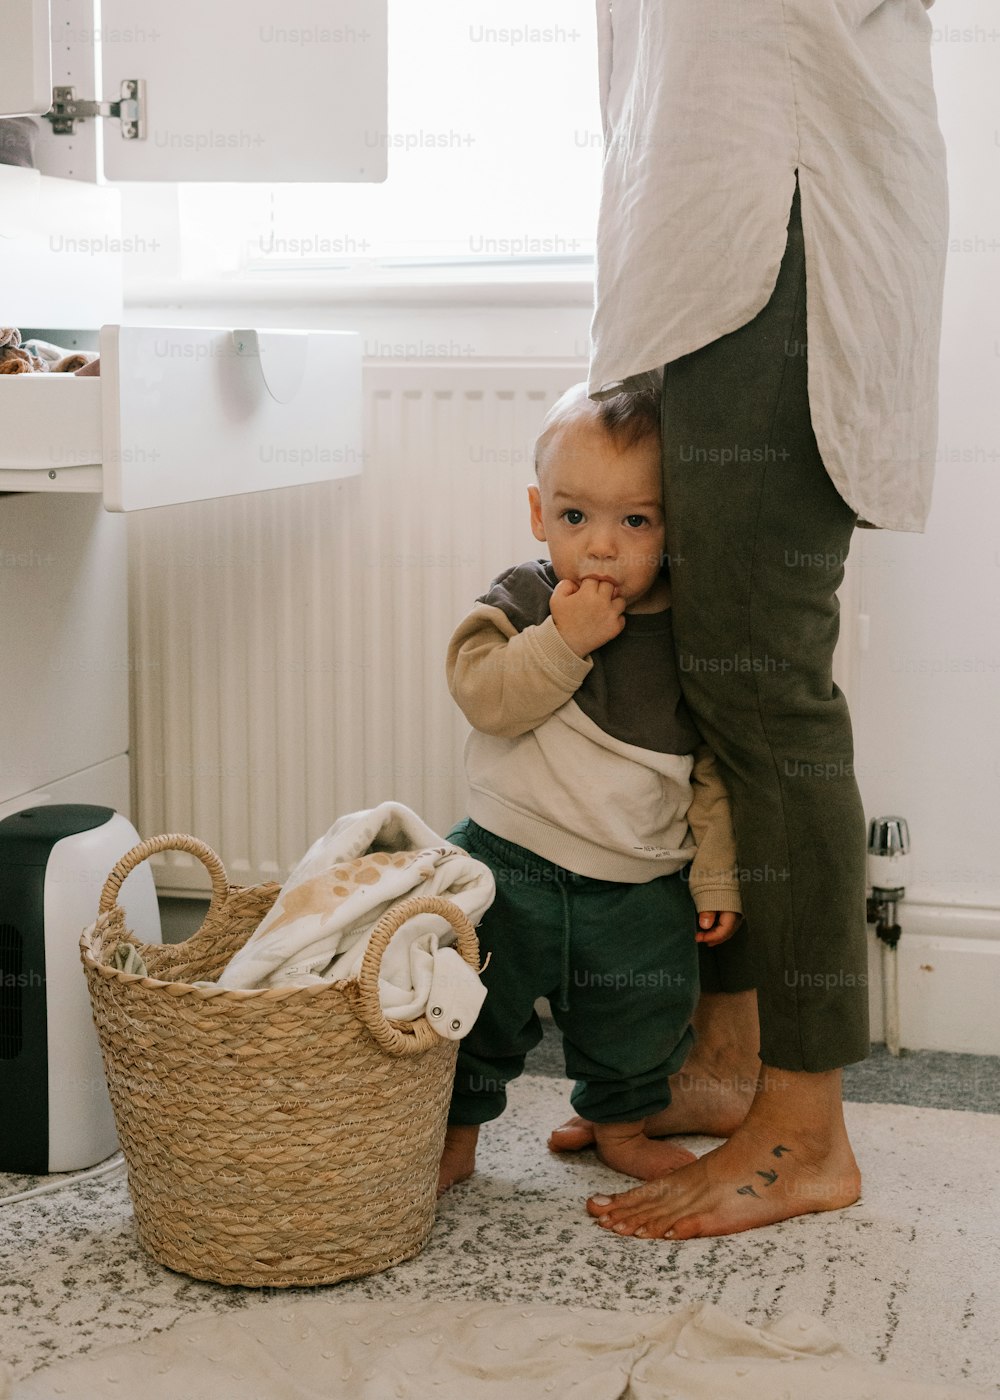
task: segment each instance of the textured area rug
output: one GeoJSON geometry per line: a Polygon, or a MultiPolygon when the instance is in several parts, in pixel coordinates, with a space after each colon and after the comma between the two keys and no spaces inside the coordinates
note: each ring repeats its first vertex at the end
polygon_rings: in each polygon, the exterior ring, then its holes
{"type": "MultiPolygon", "coordinates": [[[[663,1317],[695,1303],[709,1303],[730,1318],[760,1329],[794,1310],[821,1321],[842,1346],[860,1358],[893,1363],[928,1381],[971,1382],[1000,1395],[995,1359],[1000,1355],[1000,1226],[995,1205],[1000,1174],[1000,1116],[870,1104],[847,1104],[848,1125],[866,1183],[862,1201],[844,1211],[805,1217],[733,1237],[672,1243],[620,1239],[594,1226],[582,1207],[587,1194],[621,1188],[624,1180],[602,1167],[591,1153],[555,1158],[543,1148],[547,1129],[565,1115],[568,1085],[561,1080],[526,1077],[512,1085],[509,1113],[483,1132],[478,1173],[443,1198],[432,1237],[420,1256],[385,1273],[323,1289],[265,1293],[198,1282],[161,1268],[139,1247],[123,1174],[0,1209],[1,1353],[18,1379],[52,1363],[217,1314],[252,1323],[258,1310],[281,1308],[297,1297],[356,1303],[365,1298],[411,1304],[437,1300],[587,1307],[663,1317]]],[[[7,1177],[0,1191],[20,1190],[24,1182],[7,1177]]],[[[712,1145],[705,1139],[687,1139],[695,1152],[712,1145]]]]}

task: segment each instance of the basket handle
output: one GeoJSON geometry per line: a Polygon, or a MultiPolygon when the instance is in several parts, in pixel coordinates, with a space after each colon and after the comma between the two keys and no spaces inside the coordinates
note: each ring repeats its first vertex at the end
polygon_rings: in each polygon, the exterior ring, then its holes
{"type": "Polygon", "coordinates": [[[107,878],[101,893],[98,914],[102,915],[114,908],[119,890],[130,872],[149,857],[166,849],[183,850],[198,857],[208,869],[212,882],[212,898],[209,912],[225,901],[229,890],[228,878],[222,861],[212,849],[196,838],[185,834],[173,833],[150,838],[129,850],[118,862],[107,878]]]}
{"type": "Polygon", "coordinates": [[[437,896],[418,896],[400,901],[384,913],[372,930],[358,975],[358,1016],[377,1042],[388,1053],[399,1056],[421,1053],[442,1040],[424,1016],[413,1022],[392,1022],[385,1017],[379,1001],[378,980],[382,957],[392,937],[404,922],[420,913],[433,913],[444,917],[455,930],[459,954],[474,971],[479,972],[479,946],[474,927],[460,908],[453,902],[437,896]]]}

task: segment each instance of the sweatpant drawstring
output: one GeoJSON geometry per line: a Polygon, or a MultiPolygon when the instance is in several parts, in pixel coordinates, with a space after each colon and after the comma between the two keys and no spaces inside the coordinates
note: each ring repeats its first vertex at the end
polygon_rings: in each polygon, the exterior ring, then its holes
{"type": "Polygon", "coordinates": [[[563,902],[563,924],[561,970],[559,993],[559,1011],[566,1013],[569,1009],[570,962],[571,956],[571,921],[569,891],[565,882],[561,880],[557,882],[563,902]]]}

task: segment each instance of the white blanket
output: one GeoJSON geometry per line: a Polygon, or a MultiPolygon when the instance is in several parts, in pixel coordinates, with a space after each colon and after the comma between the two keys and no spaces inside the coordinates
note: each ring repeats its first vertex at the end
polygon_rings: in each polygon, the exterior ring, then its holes
{"type": "MultiPolygon", "coordinates": [[[[465,1298],[428,1302],[373,1299],[347,1303],[326,1290],[326,1296],[277,1298],[262,1306],[251,1298],[242,1314],[183,1322],[135,1341],[58,1364],[28,1377],[14,1392],[12,1400],[120,1400],[140,1394],[144,1400],[314,1400],[318,1397],[349,1396],[356,1400],[403,1396],[410,1400],[639,1400],[852,1400],[970,1400],[988,1393],[976,1387],[913,1377],[898,1368],[852,1355],[819,1319],[797,1310],[758,1327],[741,1321],[709,1303],[689,1303],[676,1312],[639,1314],[576,1307],[486,1303],[465,1298]]],[[[7,1395],[0,1362],[0,1398],[7,1395]]]]}
{"type": "MultiPolygon", "coordinates": [[[[375,808],[342,816],[311,848],[289,876],[267,916],[219,976],[216,985],[226,988],[301,985],[356,977],[372,930],[383,913],[401,899],[432,894],[454,902],[475,926],[495,897],[495,883],[489,868],[436,834],[408,807],[389,801],[375,808]]],[[[409,1020],[425,1013],[433,986],[434,996],[428,1015],[439,1034],[458,1039],[471,1028],[486,992],[476,973],[455,954],[453,927],[441,916],[423,913],[406,921],[393,937],[382,959],[379,984],[381,1008],[395,1019],[409,1020]]]]}

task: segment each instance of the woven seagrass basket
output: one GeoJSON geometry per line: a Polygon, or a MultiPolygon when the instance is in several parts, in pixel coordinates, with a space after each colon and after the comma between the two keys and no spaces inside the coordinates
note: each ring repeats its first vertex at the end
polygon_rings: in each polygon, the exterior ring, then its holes
{"type": "Polygon", "coordinates": [[[445,1130],[458,1042],[439,1037],[424,1017],[412,1022],[390,1022],[379,1007],[378,974],[382,954],[394,932],[408,917],[425,911],[440,914],[452,923],[463,960],[478,971],[478,944],[473,927],[454,903],[433,896],[399,901],[376,924],[357,980],[297,988],[238,990],[193,987],[191,982],[214,979],[271,908],[280,885],[229,886],[223,864],[211,849],[191,836],[165,835],[145,841],[123,856],[104,885],[97,922],[81,936],[80,946],[141,1244],[161,1264],[197,1278],[256,1287],[325,1284],[385,1269],[419,1252],[434,1222],[437,1172],[445,1130]],[[181,945],[144,945],[130,933],[115,898],[128,872],[150,856],[167,848],[187,851],[202,859],[212,877],[213,899],[201,929],[181,945]],[[139,947],[150,975],[127,974],[108,965],[122,941],[139,947]]]}

